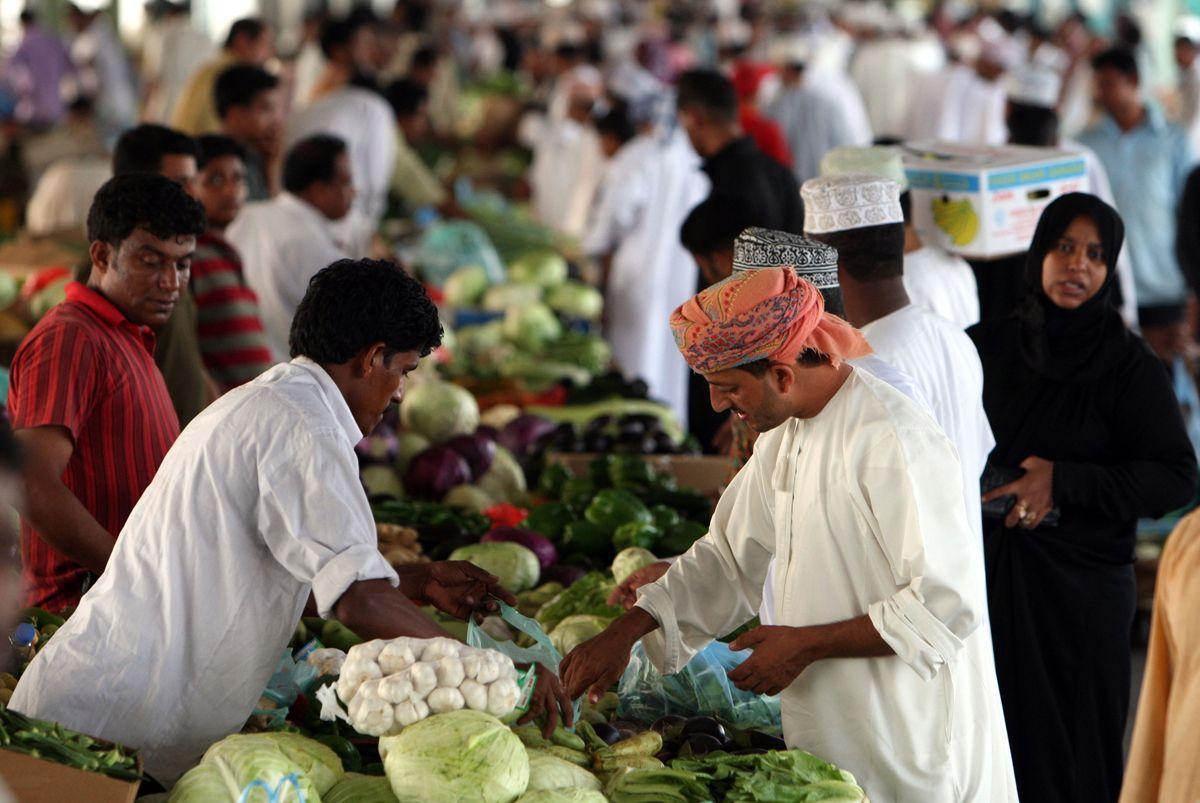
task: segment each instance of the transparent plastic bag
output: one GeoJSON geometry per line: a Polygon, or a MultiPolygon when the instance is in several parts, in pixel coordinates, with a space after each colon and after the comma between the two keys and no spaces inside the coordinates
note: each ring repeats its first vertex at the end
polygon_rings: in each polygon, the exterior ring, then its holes
{"type": "Polygon", "coordinates": [[[477,265],[483,267],[491,284],[503,283],[506,275],[503,263],[491,240],[483,229],[473,222],[459,220],[434,222],[423,232],[414,256],[422,276],[433,285],[441,287],[452,273],[464,266],[477,265]]]}
{"type": "Polygon", "coordinates": [[[778,696],[760,695],[737,688],[728,678],[728,672],[752,656],[751,650],[733,651],[724,643],[715,641],[696,655],[679,673],[663,676],[648,657],[641,642],[636,644],[631,654],[630,662],[618,685],[618,717],[649,723],[668,714],[684,716],[710,716],[742,729],[752,729],[768,732],[780,732],[780,702],[778,696]]]}
{"type": "MultiPolygon", "coordinates": [[[[521,647],[511,640],[498,640],[491,636],[472,620],[468,623],[467,642],[470,646],[495,650],[511,658],[515,664],[532,663],[540,663],[557,674],[562,657],[552,643],[549,637],[535,620],[525,616],[507,604],[500,602],[498,616],[508,625],[515,630],[526,635],[535,642],[532,647],[521,647]]],[[[580,712],[580,702],[576,701],[574,705],[576,721],[580,712]]],[[[522,693],[522,703],[526,703],[528,695],[522,693]]],[[[532,683],[529,691],[532,692],[532,683]]]]}

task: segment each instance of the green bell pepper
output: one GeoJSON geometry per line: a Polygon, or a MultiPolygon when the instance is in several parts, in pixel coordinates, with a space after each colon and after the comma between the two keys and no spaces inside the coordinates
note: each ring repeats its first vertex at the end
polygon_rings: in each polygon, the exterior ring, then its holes
{"type": "Polygon", "coordinates": [[[621,525],[615,530],[612,541],[613,548],[618,552],[629,547],[637,547],[652,551],[656,549],[658,543],[662,537],[662,532],[652,523],[635,521],[621,525]]]}
{"type": "Polygon", "coordinates": [[[643,502],[630,492],[622,489],[606,489],[598,493],[586,509],[585,518],[609,534],[613,533],[620,525],[632,522],[651,524],[654,517],[643,502]]]}

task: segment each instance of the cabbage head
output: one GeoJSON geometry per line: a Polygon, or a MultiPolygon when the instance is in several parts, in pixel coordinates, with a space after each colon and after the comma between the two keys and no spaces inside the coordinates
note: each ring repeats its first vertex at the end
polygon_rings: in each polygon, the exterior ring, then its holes
{"type": "Polygon", "coordinates": [[[536,303],[507,309],[503,323],[503,331],[505,338],[526,351],[535,352],[562,336],[563,328],[554,312],[544,304],[536,303]]]}
{"type": "Polygon", "coordinates": [[[547,295],[546,302],[553,310],[569,316],[589,320],[599,320],[603,309],[603,296],[600,291],[582,282],[569,281],[551,290],[547,295]]]}
{"type": "Polygon", "coordinates": [[[607,799],[600,791],[582,788],[569,789],[537,790],[528,792],[519,798],[515,803],[607,803],[607,799]]]}
{"type": "Polygon", "coordinates": [[[344,772],[342,761],[331,748],[312,739],[290,732],[270,732],[261,735],[275,743],[279,750],[305,773],[322,796],[343,778],[344,772]]]}
{"type": "Polygon", "coordinates": [[[589,789],[598,791],[602,788],[599,779],[587,770],[568,761],[540,750],[527,749],[530,766],[529,782],[526,793],[541,790],[552,790],[589,789]]]}
{"type": "Polygon", "coordinates": [[[495,504],[490,495],[474,485],[459,485],[450,489],[442,499],[442,504],[447,506],[458,507],[481,513],[495,504]]]}
{"type": "Polygon", "coordinates": [[[540,565],[536,554],[525,546],[512,542],[487,542],[461,547],[450,554],[449,560],[465,560],[498,577],[501,585],[515,594],[536,587],[540,574],[540,565]]]}
{"type": "Polygon", "coordinates": [[[401,421],[405,429],[417,433],[436,445],[454,436],[473,433],[479,424],[479,412],[478,403],[470,392],[458,385],[438,380],[432,380],[414,386],[406,392],[400,406],[401,421]]]}
{"type": "Polygon", "coordinates": [[[414,432],[402,432],[397,434],[397,444],[396,459],[394,465],[395,470],[402,474],[407,468],[410,461],[418,454],[426,450],[432,445],[428,439],[414,432]]]}
{"type": "Polygon", "coordinates": [[[486,269],[478,265],[468,265],[455,270],[447,279],[443,287],[443,294],[446,304],[452,308],[473,307],[480,301],[490,284],[486,269]]]}
{"type": "Polygon", "coordinates": [[[322,795],[321,803],[397,803],[397,799],[392,791],[390,783],[386,777],[369,776],[353,773],[347,773],[344,778],[327,793],[322,795]]]}
{"type": "Polygon", "coordinates": [[[646,566],[654,563],[658,560],[656,556],[648,550],[640,547],[627,547],[617,554],[612,564],[611,569],[615,582],[619,585],[625,581],[632,573],[646,566]]]}
{"type": "Polygon", "coordinates": [[[527,252],[509,264],[507,272],[509,280],[516,283],[536,285],[548,289],[559,285],[566,281],[569,272],[566,260],[558,253],[546,250],[527,252]]]}
{"type": "Polygon", "coordinates": [[[531,284],[506,284],[491,287],[484,293],[482,304],[483,309],[495,312],[504,312],[511,308],[517,308],[537,303],[542,300],[543,292],[541,287],[531,284]]]}
{"type": "Polygon", "coordinates": [[[612,619],[608,617],[588,614],[579,614],[566,617],[548,634],[554,647],[564,656],[570,653],[574,648],[604,631],[612,619]]]}
{"type": "Polygon", "coordinates": [[[520,739],[496,718],[479,711],[462,709],[429,717],[405,728],[402,733],[380,739],[381,753],[386,753],[383,766],[399,803],[418,803],[435,800],[441,803],[511,803],[525,792],[529,778],[529,761],[520,739]]]}
{"type": "MultiPolygon", "coordinates": [[[[244,788],[257,780],[261,781],[271,790],[279,789],[281,803],[298,803],[299,799],[291,784],[282,783],[290,773],[298,776],[300,788],[306,800],[318,800],[320,795],[313,780],[308,777],[303,768],[288,758],[276,742],[259,734],[238,734],[227,737],[209,748],[200,764],[184,775],[171,791],[168,803],[238,803],[244,788]]],[[[259,796],[252,796],[251,800],[259,800],[259,796]]]]}
{"type": "Polygon", "coordinates": [[[510,452],[502,447],[497,446],[492,463],[488,471],[474,483],[497,503],[504,502],[521,505],[526,501],[527,485],[523,469],[510,452]]]}

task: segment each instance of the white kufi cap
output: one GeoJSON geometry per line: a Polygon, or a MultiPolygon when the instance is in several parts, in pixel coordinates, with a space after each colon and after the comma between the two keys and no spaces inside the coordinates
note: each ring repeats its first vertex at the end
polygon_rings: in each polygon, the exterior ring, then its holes
{"type": "Polygon", "coordinates": [[[801,193],[805,208],[805,235],[814,235],[903,222],[903,215],[899,200],[902,188],[896,182],[864,174],[846,174],[813,179],[804,183],[801,193]]]}

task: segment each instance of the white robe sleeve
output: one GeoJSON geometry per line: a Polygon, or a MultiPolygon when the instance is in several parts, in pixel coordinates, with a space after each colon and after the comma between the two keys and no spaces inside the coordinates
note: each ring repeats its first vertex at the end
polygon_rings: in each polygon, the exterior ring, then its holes
{"type": "Polygon", "coordinates": [[[397,574],[378,551],[374,524],[359,482],[353,458],[341,453],[322,437],[300,439],[296,450],[288,449],[288,456],[264,468],[260,482],[261,491],[258,514],[258,529],[273,557],[297,580],[311,585],[321,617],[332,618],[332,608],[351,584],[362,580],[387,579],[395,588],[400,584],[397,574]]]}
{"type": "Polygon", "coordinates": [[[763,586],[774,553],[773,490],[770,484],[771,466],[764,466],[758,451],[736,476],[719,500],[708,534],[694,543],[670,568],[658,582],[641,587],[637,604],[659,622],[661,628],[642,639],[649,657],[664,675],[677,672],[713,639],[730,632],[753,618],[759,608],[763,586]]]}
{"type": "Polygon", "coordinates": [[[964,506],[961,473],[950,442],[933,430],[907,429],[877,442],[858,464],[858,477],[850,477],[855,500],[887,559],[898,592],[869,606],[868,614],[877,631],[905,663],[926,680],[934,678],[945,665],[952,663],[963,648],[963,641],[981,624],[985,602],[981,593],[985,587],[972,528],[968,524],[964,506]]]}

